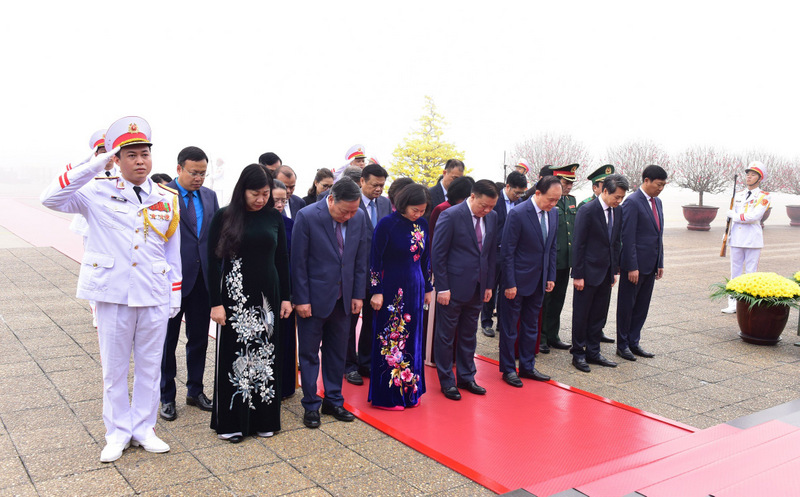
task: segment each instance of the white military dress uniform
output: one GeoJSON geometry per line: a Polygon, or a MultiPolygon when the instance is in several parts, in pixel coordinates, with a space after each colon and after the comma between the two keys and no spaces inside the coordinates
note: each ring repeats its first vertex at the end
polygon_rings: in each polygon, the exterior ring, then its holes
{"type": "MultiPolygon", "coordinates": [[[[731,224],[728,242],[730,248],[731,270],[731,279],[741,275],[757,271],[761,248],[763,248],[763,230],[760,222],[770,205],[771,198],[769,193],[756,187],[752,189],[746,189],[737,193],[734,198],[734,208],[728,212],[728,216],[731,220],[731,224]]],[[[757,171],[763,181],[765,169],[762,163],[753,162],[746,171],[757,171]]],[[[730,313],[735,312],[735,303],[734,299],[729,299],[729,305],[723,312],[730,313]]]]}
{"type": "Polygon", "coordinates": [[[352,162],[357,159],[366,159],[366,156],[364,146],[360,144],[356,144],[349,148],[345,155],[345,158],[347,162],[343,165],[332,170],[334,177],[334,182],[339,180],[344,170],[351,165],[353,165],[352,162]]]}
{"type": "MultiPolygon", "coordinates": [[[[115,152],[108,152],[64,173],[43,192],[41,199],[45,206],[57,211],[83,214],[90,228],[78,281],[77,297],[96,301],[99,340],[104,382],[103,417],[106,428],[107,449],[115,445],[119,450],[115,460],[128,444],[141,445],[151,452],[166,452],[170,447],[155,436],[154,430],[160,393],[160,367],[168,319],[173,311],[180,308],[182,269],[180,255],[179,209],[175,192],[152,182],[148,177],[141,186],[141,202],[131,184],[123,178],[95,179],[115,152]],[[128,376],[131,351],[134,357],[134,382],[132,398],[129,402],[128,376]]],[[[124,118],[147,129],[146,139],[123,144],[149,143],[149,126],[140,118],[124,118]]],[[[109,128],[107,143],[112,144],[111,130],[120,120],[109,128]]],[[[100,460],[109,463],[104,450],[100,460]]]]}

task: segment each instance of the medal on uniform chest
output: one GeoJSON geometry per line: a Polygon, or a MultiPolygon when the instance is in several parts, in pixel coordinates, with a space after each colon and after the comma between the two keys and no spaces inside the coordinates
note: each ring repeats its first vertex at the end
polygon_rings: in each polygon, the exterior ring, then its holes
{"type": "Polygon", "coordinates": [[[175,232],[178,226],[179,220],[179,211],[177,207],[177,196],[174,196],[172,206],[166,201],[161,201],[148,207],[143,208],[144,230],[144,238],[146,243],[148,234],[151,229],[161,237],[166,242],[175,232]],[[152,223],[151,219],[168,220],[170,217],[170,212],[172,212],[172,218],[167,229],[166,233],[161,233],[152,223]],[[156,212],[151,213],[151,210],[156,212]]]}

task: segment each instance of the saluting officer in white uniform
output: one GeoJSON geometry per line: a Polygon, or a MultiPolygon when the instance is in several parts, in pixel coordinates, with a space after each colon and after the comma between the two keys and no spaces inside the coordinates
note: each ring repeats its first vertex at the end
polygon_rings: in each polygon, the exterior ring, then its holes
{"type": "Polygon", "coordinates": [[[333,169],[332,172],[334,175],[334,181],[338,181],[341,177],[345,169],[350,166],[356,166],[362,169],[366,166],[366,155],[364,146],[360,144],[356,144],[349,148],[345,155],[346,163],[339,167],[333,169]]]}
{"type": "MultiPolygon", "coordinates": [[[[98,155],[106,152],[104,140],[106,129],[101,129],[93,133],[89,142],[92,153],[85,159],[74,166],[70,163],[66,167],[67,172],[73,168],[86,163],[90,160],[98,155]]],[[[69,230],[83,237],[84,249],[86,245],[86,240],[89,234],[89,226],[85,218],[80,214],[76,214],[70,224],[69,230]]],[[[107,177],[109,178],[118,176],[118,171],[113,161],[110,161],[106,166],[104,171],[99,174],[97,178],[107,177]]],[[[94,301],[89,301],[93,317],[93,326],[97,328],[96,315],[96,306],[94,301]]]]}
{"type": "MultiPolygon", "coordinates": [[[[734,208],[728,211],[727,216],[731,221],[729,239],[731,266],[731,279],[741,275],[757,271],[760,254],[763,243],[763,233],[761,221],[770,205],[771,198],[769,193],[760,189],[760,185],[766,174],[766,167],[759,160],[750,163],[746,170],[745,181],[747,189],[737,193],[734,200],[734,208]]],[[[727,307],[721,312],[730,314],[736,312],[736,299],[729,298],[727,307]]]]}
{"type": "Polygon", "coordinates": [[[104,382],[103,411],[107,443],[101,454],[102,463],[117,460],[130,444],[140,445],[149,452],[166,452],[170,448],[154,433],[160,390],[160,366],[168,319],[179,311],[181,299],[181,274],[179,212],[175,191],[155,184],[148,178],[152,167],[149,123],[139,117],[126,117],[115,122],[107,129],[105,143],[111,152],[98,155],[87,163],[65,172],[42,193],[41,200],[45,206],[57,211],[82,214],[88,222],[90,229],[79,275],[77,297],[96,301],[99,340],[104,382]],[[96,178],[110,160],[120,168],[120,178],[96,178]],[[132,398],[129,402],[128,376],[131,351],[134,358],[134,382],[132,398]]]}

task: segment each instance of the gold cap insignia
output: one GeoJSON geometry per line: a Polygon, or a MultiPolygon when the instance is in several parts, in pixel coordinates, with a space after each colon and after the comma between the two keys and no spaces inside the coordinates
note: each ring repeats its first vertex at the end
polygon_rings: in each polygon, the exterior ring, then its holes
{"type": "Polygon", "coordinates": [[[131,123],[130,125],[129,123],[128,132],[131,133],[137,133],[139,132],[137,123],[131,123]]]}

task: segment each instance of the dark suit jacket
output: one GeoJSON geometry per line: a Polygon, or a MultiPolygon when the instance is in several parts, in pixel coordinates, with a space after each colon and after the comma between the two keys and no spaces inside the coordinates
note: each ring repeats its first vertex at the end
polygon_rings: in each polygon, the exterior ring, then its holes
{"type": "MultiPolygon", "coordinates": [[[[392,207],[391,203],[387,197],[381,196],[375,199],[377,218],[375,221],[375,225],[384,217],[392,213],[392,207]]],[[[371,254],[371,244],[374,231],[374,227],[371,223],[367,209],[362,200],[359,205],[365,216],[365,220],[368,232],[367,237],[367,254],[371,254]]],[[[367,262],[369,265],[369,256],[367,262]]]]}
{"type": "MultiPolygon", "coordinates": [[[[192,219],[185,212],[186,208],[183,197],[179,195],[181,240],[182,282],[181,293],[183,297],[187,296],[192,290],[197,278],[198,271],[202,269],[204,283],[208,290],[208,232],[213,216],[219,208],[217,196],[213,190],[202,186],[198,191],[203,208],[203,219],[199,238],[196,229],[196,219],[192,219]]],[[[165,185],[179,192],[176,179],[165,185]]]]}
{"type": "Polygon", "coordinates": [[[657,269],[664,267],[663,236],[664,217],[661,200],[656,196],[655,201],[661,228],[657,228],[651,205],[640,189],[628,196],[622,206],[622,252],[620,264],[622,272],[638,270],[645,274],[651,274],[657,269]]]}
{"type": "Polygon", "coordinates": [[[291,263],[293,299],[295,305],[310,304],[313,316],[326,317],[330,315],[337,301],[340,281],[345,312],[350,315],[350,304],[352,299],[364,299],[366,294],[366,281],[368,254],[366,248],[367,227],[364,214],[359,210],[346,224],[344,255],[340,256],[332,220],[326,200],[311,205],[297,213],[292,231],[291,263]]]}
{"type": "Polygon", "coordinates": [[[622,207],[613,208],[614,224],[612,228],[611,241],[609,239],[606,215],[599,200],[595,200],[588,203],[577,212],[575,222],[572,246],[572,278],[577,279],[585,279],[585,285],[596,286],[602,284],[610,271],[614,274],[619,274],[619,264],[622,224],[622,207]]]}
{"type": "Polygon", "coordinates": [[[446,201],[446,197],[442,189],[441,179],[433,186],[428,189],[430,195],[431,201],[427,208],[424,216],[427,222],[429,221],[433,208],[446,201]]]}
{"type": "Polygon", "coordinates": [[[298,212],[306,206],[306,202],[300,197],[295,195],[291,195],[288,200],[291,211],[291,219],[295,219],[298,212]]]}
{"type": "Polygon", "coordinates": [[[503,288],[517,287],[518,293],[524,297],[534,294],[540,281],[543,291],[547,281],[556,281],[556,266],[558,213],[554,208],[546,214],[549,222],[547,241],[543,239],[541,227],[534,204],[530,200],[508,212],[502,239],[502,258],[503,272],[502,276],[503,288]]]}
{"type": "MultiPolygon", "coordinates": [[[[498,249],[500,248],[503,232],[504,234],[504,228],[508,213],[506,204],[505,199],[504,192],[501,191],[498,198],[496,205],[495,203],[494,211],[497,212],[497,224],[498,232],[501,236],[498,236],[498,249]]],[[[519,198],[513,205],[518,205],[521,201],[519,198]]]]}
{"type": "Polygon", "coordinates": [[[442,212],[436,224],[436,235],[432,244],[431,261],[437,291],[451,290],[451,298],[457,301],[464,302],[471,300],[477,284],[480,283],[481,298],[487,288],[493,289],[495,282],[497,238],[496,220],[497,214],[493,211],[485,216],[485,234],[483,232],[482,251],[479,251],[471,214],[467,200],[442,212]]]}

